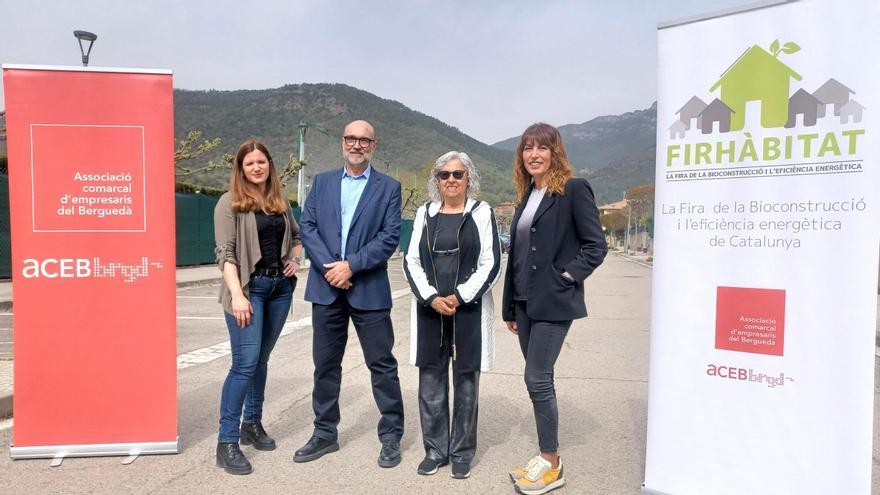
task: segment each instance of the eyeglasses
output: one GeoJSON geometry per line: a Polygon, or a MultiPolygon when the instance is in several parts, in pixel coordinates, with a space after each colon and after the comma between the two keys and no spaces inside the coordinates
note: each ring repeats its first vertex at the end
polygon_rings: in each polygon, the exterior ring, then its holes
{"type": "Polygon", "coordinates": [[[343,139],[345,145],[350,146],[354,146],[357,142],[362,147],[366,148],[376,141],[370,138],[364,137],[348,136],[344,136],[343,139]]]}
{"type": "Polygon", "coordinates": [[[448,180],[452,175],[456,180],[460,180],[464,178],[466,172],[462,170],[456,170],[454,171],[441,171],[436,173],[436,177],[440,180],[448,180]]]}

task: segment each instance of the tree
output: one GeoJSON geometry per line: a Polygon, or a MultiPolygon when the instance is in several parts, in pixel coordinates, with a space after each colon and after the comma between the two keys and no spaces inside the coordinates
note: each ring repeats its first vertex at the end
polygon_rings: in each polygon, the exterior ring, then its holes
{"type": "Polygon", "coordinates": [[[427,192],[424,185],[433,169],[434,161],[427,161],[415,174],[411,172],[398,170],[393,174],[401,183],[402,189],[402,198],[401,209],[402,215],[408,218],[414,218],[417,208],[428,200],[427,192]]]}
{"type": "Polygon", "coordinates": [[[653,217],[654,205],[654,193],[655,189],[654,184],[646,184],[630,188],[626,193],[626,198],[627,204],[632,210],[632,215],[639,224],[644,224],[647,219],[653,217]]]}
{"type": "MultiPolygon", "coordinates": [[[[279,172],[278,177],[283,188],[293,177],[297,176],[303,168],[307,165],[307,161],[305,160],[301,162],[294,153],[290,153],[287,162],[282,170],[279,172]]],[[[298,202],[301,198],[297,198],[298,202]]]]}
{"type": "Polygon", "coordinates": [[[617,210],[613,210],[600,216],[600,221],[607,236],[610,236],[609,242],[612,246],[616,246],[619,239],[623,236],[627,226],[627,215],[625,209],[621,209],[617,210]]]}
{"type": "Polygon", "coordinates": [[[630,188],[626,193],[626,199],[629,219],[634,222],[635,233],[637,237],[641,226],[645,226],[646,232],[648,223],[652,223],[654,207],[654,192],[655,188],[653,184],[646,184],[630,188]]]}
{"type": "Polygon", "coordinates": [[[602,225],[608,233],[614,235],[624,232],[627,226],[627,217],[623,210],[614,210],[601,216],[600,219],[602,225]]]}
{"type": "Polygon", "coordinates": [[[221,138],[216,138],[199,142],[202,137],[202,131],[196,130],[192,130],[187,133],[187,136],[179,141],[174,153],[175,171],[175,177],[183,177],[212,170],[221,167],[231,168],[233,156],[227,153],[223,155],[220,162],[209,161],[206,165],[196,168],[185,167],[182,163],[199,157],[217,148],[221,142],[221,138]]]}

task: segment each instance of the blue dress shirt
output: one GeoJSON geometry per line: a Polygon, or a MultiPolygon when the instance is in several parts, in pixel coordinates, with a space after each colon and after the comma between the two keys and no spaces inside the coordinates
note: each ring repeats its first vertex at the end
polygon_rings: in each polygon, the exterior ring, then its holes
{"type": "Polygon", "coordinates": [[[341,193],[340,197],[341,203],[341,255],[344,260],[346,257],[346,244],[352,220],[357,206],[371,174],[371,164],[368,165],[363,174],[356,176],[350,175],[346,167],[343,168],[343,172],[341,184],[341,193]]]}

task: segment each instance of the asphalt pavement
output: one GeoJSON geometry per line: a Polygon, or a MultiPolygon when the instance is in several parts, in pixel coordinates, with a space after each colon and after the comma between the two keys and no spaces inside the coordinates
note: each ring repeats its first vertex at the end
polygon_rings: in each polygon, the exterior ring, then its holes
{"type": "MultiPolygon", "coordinates": [[[[390,276],[395,297],[392,313],[396,333],[395,354],[398,359],[406,413],[402,464],[389,470],[377,467],[379,446],[375,431],[379,417],[370,390],[369,377],[355,332],[351,329],[344,362],[341,399],[342,421],[339,428],[340,451],[306,464],[292,463],[293,452],[308,440],[312,430],[311,390],[312,378],[310,308],[302,299],[302,286],[294,294],[294,310],[271,358],[263,423],[278,443],[277,451],[263,452],[243,447],[255,469],[250,476],[230,476],[214,465],[220,390],[230,362],[224,347],[226,331],[216,299],[216,266],[198,268],[213,276],[187,278],[178,271],[178,367],[179,455],[142,456],[130,465],[122,465],[119,458],[68,458],[58,467],[50,467],[48,459],[16,461],[0,454],[0,484],[6,493],[201,493],[420,494],[513,494],[507,471],[538,453],[531,405],[522,379],[523,361],[517,342],[496,316],[496,369],[481,376],[478,448],[470,479],[452,480],[447,466],[434,476],[419,476],[415,470],[423,455],[417,409],[418,370],[408,364],[410,296],[397,258],[391,264],[390,276]]],[[[590,317],[574,322],[555,370],[560,414],[560,441],[567,485],[556,493],[613,495],[638,493],[643,479],[647,413],[651,275],[650,265],[611,254],[587,283],[587,300],[590,317]]],[[[0,315],[0,364],[12,341],[9,315],[0,315]]],[[[0,421],[0,443],[9,446],[15,420],[0,421]]],[[[875,432],[874,493],[880,493],[877,437],[875,432]]],[[[493,291],[497,306],[500,301],[500,283],[493,291]]],[[[875,405],[880,390],[875,388],[875,405]]]]}

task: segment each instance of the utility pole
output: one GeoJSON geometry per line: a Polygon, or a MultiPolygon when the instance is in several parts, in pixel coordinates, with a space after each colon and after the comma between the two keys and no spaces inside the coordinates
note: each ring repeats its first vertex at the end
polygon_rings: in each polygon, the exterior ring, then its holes
{"type": "Polygon", "coordinates": [[[630,231],[631,219],[631,207],[628,202],[626,198],[626,192],[624,192],[624,201],[626,202],[626,206],[628,211],[627,220],[627,228],[625,236],[625,241],[624,246],[625,250],[625,254],[629,254],[630,231]]]}
{"type": "Polygon", "coordinates": [[[305,186],[305,180],[304,159],[305,155],[304,151],[305,141],[305,135],[308,125],[302,121],[298,125],[298,159],[300,164],[300,168],[298,172],[297,199],[300,208],[304,208],[305,196],[304,198],[305,186]]]}

